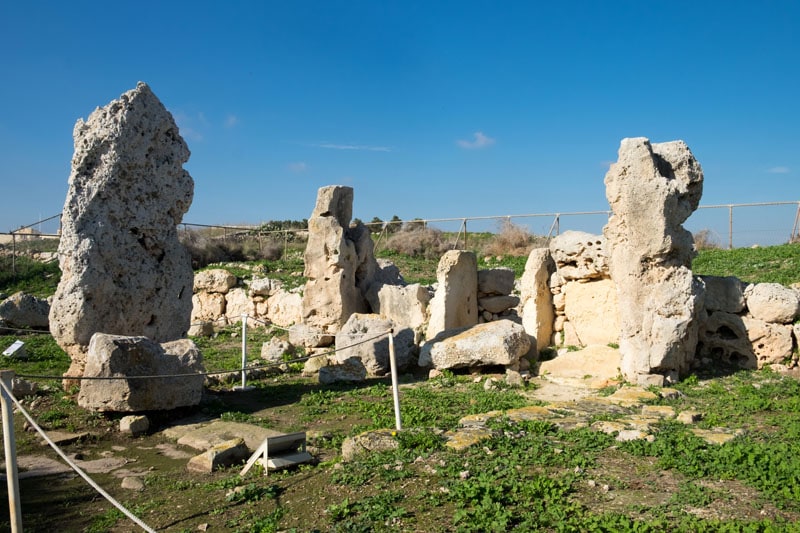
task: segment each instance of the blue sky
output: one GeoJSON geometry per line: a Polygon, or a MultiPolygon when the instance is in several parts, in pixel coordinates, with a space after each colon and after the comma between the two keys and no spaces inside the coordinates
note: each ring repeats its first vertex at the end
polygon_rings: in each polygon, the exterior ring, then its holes
{"type": "MultiPolygon", "coordinates": [[[[703,204],[799,200],[800,140],[800,2],[689,1],[455,2],[303,2],[89,2],[78,0],[70,2],[4,2],[0,8],[0,181],[4,201],[0,214],[0,232],[61,212],[67,189],[74,123],[144,80],[173,114],[193,154],[186,166],[195,181],[194,202],[184,222],[235,224],[309,217],[319,186],[344,183],[355,188],[354,217],[442,218],[608,209],[602,181],[623,137],[645,136],[656,142],[684,139],[706,172],[703,204]]],[[[774,213],[768,210],[738,224],[788,237],[796,208],[774,213]]]]}

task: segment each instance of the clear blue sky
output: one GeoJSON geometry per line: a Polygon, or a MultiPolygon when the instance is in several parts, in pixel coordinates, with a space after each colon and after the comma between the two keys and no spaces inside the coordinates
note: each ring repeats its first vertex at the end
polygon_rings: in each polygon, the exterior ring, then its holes
{"type": "MultiPolygon", "coordinates": [[[[0,210],[0,232],[61,212],[67,189],[74,123],[144,80],[173,114],[193,154],[186,166],[195,181],[194,202],[184,222],[234,224],[309,217],[319,186],[342,183],[355,188],[354,217],[440,218],[608,209],[602,181],[623,137],[646,136],[654,142],[684,139],[706,172],[703,204],[799,200],[800,140],[800,4],[796,1],[574,1],[570,2],[374,1],[152,2],[8,1],[0,5],[0,181],[3,201],[0,210]]],[[[792,219],[776,223],[789,234],[792,219]]]]}

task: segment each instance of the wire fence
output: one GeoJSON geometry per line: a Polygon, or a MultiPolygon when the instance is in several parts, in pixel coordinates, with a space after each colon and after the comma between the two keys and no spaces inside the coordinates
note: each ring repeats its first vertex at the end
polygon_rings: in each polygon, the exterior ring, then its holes
{"type": "MultiPolygon", "coordinates": [[[[2,400],[2,416],[5,458],[11,528],[13,533],[22,532],[22,511],[19,485],[12,405],[13,404],[34,429],[57,454],[60,458],[102,496],[144,531],[156,532],[125,507],[97,483],[59,448],[13,394],[13,379],[17,377],[29,380],[62,380],[64,375],[15,373],[7,370],[0,370],[0,396],[2,400]]],[[[94,376],[69,376],[70,380],[80,381],[99,380],[153,380],[207,377],[222,374],[228,375],[242,373],[242,390],[246,389],[246,376],[250,373],[263,369],[307,361],[313,357],[324,357],[387,337],[389,338],[389,345],[394,404],[397,430],[401,429],[397,376],[397,371],[395,362],[392,330],[383,331],[366,337],[362,333],[351,335],[359,339],[345,346],[337,347],[322,353],[262,364],[247,364],[247,315],[242,315],[242,363],[241,368],[178,374],[94,376]]],[[[0,327],[0,331],[26,332],[49,335],[49,332],[0,327]]],[[[288,332],[292,328],[284,328],[259,319],[252,319],[268,328],[273,328],[288,332]]]]}
{"type": "MultiPolygon", "coordinates": [[[[743,247],[776,245],[800,240],[800,201],[786,201],[707,205],[701,205],[683,225],[695,235],[703,233],[705,244],[728,249],[743,247]]],[[[567,230],[583,231],[600,235],[611,213],[607,209],[598,211],[558,212],[402,220],[395,217],[391,220],[365,223],[376,236],[376,249],[386,245],[389,235],[404,228],[427,227],[437,229],[447,234],[452,248],[475,250],[476,234],[500,233],[507,223],[522,227],[533,235],[549,239],[567,230]]],[[[284,258],[292,245],[302,247],[308,232],[301,221],[287,221],[294,227],[276,227],[288,224],[272,222],[246,226],[181,223],[177,228],[187,243],[195,234],[206,233],[206,238],[223,242],[248,239],[255,240],[262,258],[267,247],[282,247],[284,258]]],[[[60,235],[60,215],[54,215],[6,233],[0,233],[0,278],[5,273],[18,274],[18,259],[20,255],[36,255],[44,261],[56,261],[57,240],[60,235]]]]}

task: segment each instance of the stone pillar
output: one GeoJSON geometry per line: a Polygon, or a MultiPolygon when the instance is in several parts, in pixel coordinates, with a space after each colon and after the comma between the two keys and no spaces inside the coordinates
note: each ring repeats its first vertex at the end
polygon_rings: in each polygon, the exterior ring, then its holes
{"type": "Polygon", "coordinates": [[[552,341],[555,316],[553,298],[549,285],[549,280],[556,267],[550,252],[547,248],[538,248],[530,251],[520,283],[520,295],[522,315],[522,324],[531,339],[531,347],[534,354],[550,345],[552,341]]]}
{"type": "Polygon", "coordinates": [[[194,181],[183,166],[191,155],[171,115],[147,85],[140,82],[137,87],[92,113],[85,122],[79,118],[74,129],[74,153],[68,191],[61,219],[62,231],[58,254],[62,276],[50,309],[50,330],[57,342],[71,356],[72,364],[65,377],[82,376],[90,338],[95,332],[147,337],[157,342],[176,340],[186,335],[190,325],[193,277],[190,255],[178,240],[177,225],[191,205],[194,181]]]}
{"type": "Polygon", "coordinates": [[[437,276],[438,286],[429,306],[429,322],[426,334],[426,339],[431,340],[438,334],[445,330],[472,326],[478,323],[477,289],[478,285],[477,262],[476,256],[473,252],[452,250],[445,253],[440,260],[437,269],[437,276]]]}
{"type": "Polygon", "coordinates": [[[349,227],[352,214],[353,188],[344,186],[328,186],[319,189],[315,208],[308,222],[309,236],[304,257],[305,265],[304,274],[308,279],[304,289],[303,304],[303,321],[310,327],[335,334],[353,313],[367,313],[369,309],[365,294],[378,267],[373,252],[373,244],[369,232],[363,224],[349,227]]]}
{"type": "Polygon", "coordinates": [[[696,350],[697,336],[697,318],[703,307],[703,283],[694,278],[690,269],[694,252],[692,234],[681,225],[698,206],[702,192],[703,175],[701,167],[683,141],[652,144],[645,138],[628,138],[621,141],[618,161],[611,166],[605,178],[606,194],[613,213],[604,231],[610,253],[610,273],[617,289],[620,313],[620,335],[621,369],[626,380],[641,384],[662,384],[676,380],[687,370],[696,350]]]}

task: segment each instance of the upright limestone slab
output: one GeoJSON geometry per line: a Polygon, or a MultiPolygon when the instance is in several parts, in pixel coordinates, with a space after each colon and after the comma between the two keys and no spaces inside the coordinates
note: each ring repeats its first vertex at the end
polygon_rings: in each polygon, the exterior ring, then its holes
{"type": "Polygon", "coordinates": [[[697,341],[697,317],[703,308],[703,286],[701,281],[694,279],[690,267],[694,252],[692,235],[681,225],[698,206],[702,192],[703,175],[701,167],[683,141],[652,144],[645,138],[628,138],[621,141],[618,161],[611,166],[605,178],[606,194],[613,213],[604,231],[610,253],[610,272],[618,293],[620,316],[620,335],[621,369],[626,379],[633,382],[662,384],[667,381],[676,379],[687,370],[695,352],[697,341]]]}
{"type": "Polygon", "coordinates": [[[82,376],[90,338],[96,332],[133,336],[145,336],[157,342],[171,341],[185,336],[190,323],[193,276],[189,254],[179,242],[176,227],[190,206],[193,195],[193,180],[183,166],[191,155],[171,115],[146,84],[140,82],[136,88],[92,113],[86,121],[79,119],[74,128],[74,153],[68,191],[61,220],[62,234],[59,249],[59,259],[62,276],[50,310],[50,329],[59,344],[70,356],[73,363],[65,376],[82,376]]]}
{"type": "Polygon", "coordinates": [[[432,339],[445,330],[472,326],[478,323],[477,291],[478,287],[477,260],[474,252],[455,250],[451,250],[444,253],[437,267],[437,278],[438,286],[429,306],[429,321],[426,334],[426,339],[432,339]]]}
{"type": "Polygon", "coordinates": [[[344,186],[328,186],[319,189],[315,207],[308,221],[309,237],[304,256],[305,267],[304,274],[308,279],[304,289],[303,304],[303,316],[305,323],[313,328],[333,333],[337,332],[352,314],[367,312],[369,308],[365,296],[377,270],[377,264],[373,252],[373,243],[368,229],[362,224],[350,227],[352,212],[353,188],[344,186]]]}

